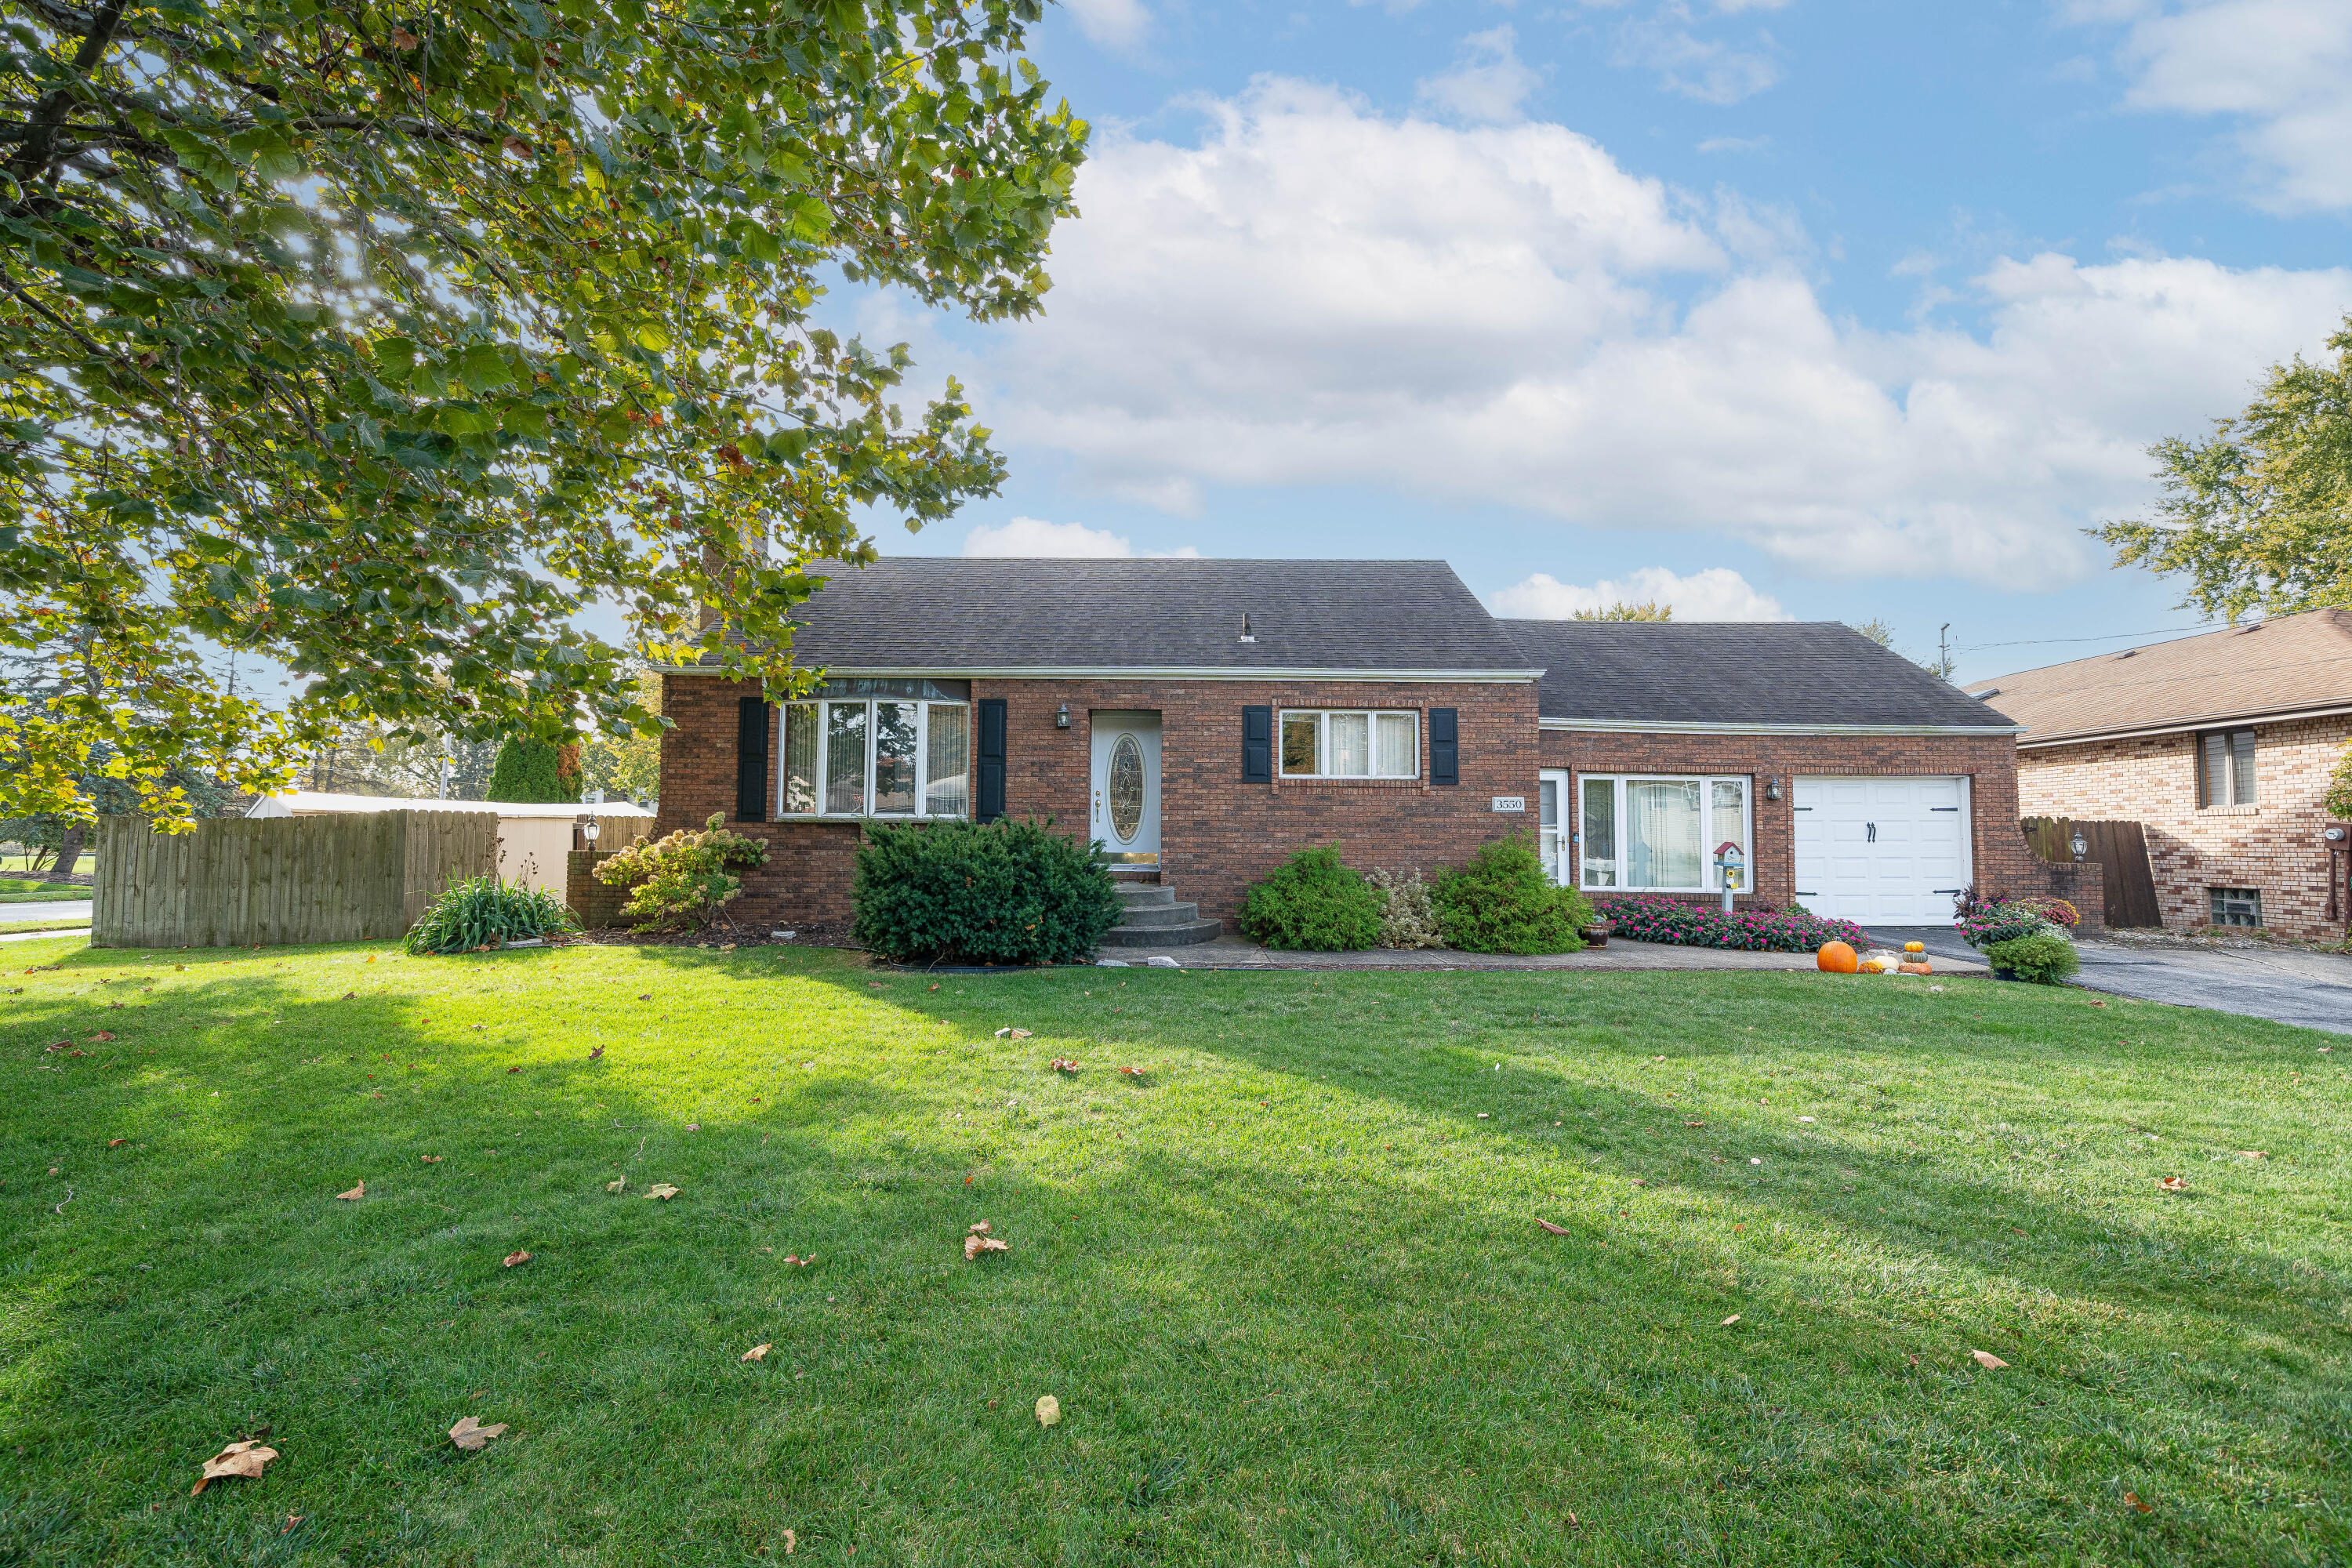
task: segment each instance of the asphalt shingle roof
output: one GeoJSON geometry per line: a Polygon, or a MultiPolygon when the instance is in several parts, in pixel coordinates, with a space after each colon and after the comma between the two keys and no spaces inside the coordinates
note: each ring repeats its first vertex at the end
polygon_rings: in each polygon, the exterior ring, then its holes
{"type": "Polygon", "coordinates": [[[1611,721],[1769,726],[1832,725],[2012,728],[2012,721],[1908,660],[1839,623],[1689,623],[1591,622],[1512,619],[1500,622],[1522,649],[1528,662],[1548,668],[1538,688],[1542,718],[1611,721]]]}
{"type": "Polygon", "coordinates": [[[1517,646],[1443,561],[1120,559],[1117,560],[898,557],[865,568],[824,567],[830,581],[796,613],[795,663],[846,675],[882,670],[950,675],[975,670],[1124,669],[1425,671],[1528,671],[1530,665],[1517,646]],[[1242,641],[1245,616],[1254,642],[1242,641]]]}
{"type": "Polygon", "coordinates": [[[1993,702],[2028,727],[2021,743],[2193,724],[2352,704],[2352,613],[2331,608],[1969,682],[1970,691],[1999,690],[1993,702]]]}

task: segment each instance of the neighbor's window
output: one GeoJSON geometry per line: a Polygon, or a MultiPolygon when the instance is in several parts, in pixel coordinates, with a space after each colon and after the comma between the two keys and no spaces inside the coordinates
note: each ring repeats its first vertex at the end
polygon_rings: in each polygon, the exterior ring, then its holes
{"type": "Polygon", "coordinates": [[[968,814],[969,706],[953,682],[861,680],[829,683],[824,692],[855,691],[856,697],[790,703],[783,709],[778,816],[964,816],[968,814]]]}
{"type": "Polygon", "coordinates": [[[1281,716],[1281,773],[1286,777],[1373,778],[1412,779],[1418,776],[1418,713],[1411,711],[1285,710],[1281,716]]]}
{"type": "Polygon", "coordinates": [[[2219,926],[2259,927],[2263,924],[2259,889],[2212,888],[2209,889],[2211,924],[2219,926]]]}
{"type": "Polygon", "coordinates": [[[1727,843],[1738,850],[1743,871],[1735,890],[1749,891],[1754,880],[1748,778],[1741,776],[1585,775],[1580,782],[1581,825],[1580,864],[1582,887],[1635,891],[1706,892],[1720,890],[1721,878],[1715,862],[1719,848],[1727,843]]]}
{"type": "Polygon", "coordinates": [[[2255,758],[2255,731],[2251,728],[2233,731],[2203,731],[2199,737],[2200,807],[2255,805],[2256,799],[2255,758]]]}

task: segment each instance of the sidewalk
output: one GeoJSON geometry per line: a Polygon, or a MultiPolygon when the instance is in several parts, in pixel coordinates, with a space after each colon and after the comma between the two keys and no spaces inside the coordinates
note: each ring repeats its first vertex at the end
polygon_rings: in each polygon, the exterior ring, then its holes
{"type": "MultiPolygon", "coordinates": [[[[1571,954],[1522,956],[1467,953],[1451,950],[1376,950],[1338,952],[1276,952],[1230,933],[1208,943],[1163,949],[1125,948],[1100,952],[1097,962],[1123,960],[1139,966],[1158,956],[1190,969],[1295,970],[1579,971],[1810,971],[1817,968],[1813,954],[1727,951],[1610,939],[1606,946],[1571,954]]],[[[1964,959],[1934,958],[1937,974],[1986,974],[1988,967],[1971,954],[1964,959]]]]}

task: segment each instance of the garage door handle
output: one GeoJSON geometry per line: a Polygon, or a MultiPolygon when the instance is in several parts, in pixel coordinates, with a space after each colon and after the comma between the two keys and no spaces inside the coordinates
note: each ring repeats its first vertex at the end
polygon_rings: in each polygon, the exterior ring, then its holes
{"type": "Polygon", "coordinates": [[[1820,896],[1817,890],[1797,890],[1796,896],[1801,898],[1807,897],[1816,897],[1820,896]]]}
{"type": "Polygon", "coordinates": [[[1876,833],[1874,822],[1866,824],[1867,833],[1866,842],[1875,842],[1876,833]]]}
{"type": "Polygon", "coordinates": [[[1955,887],[1954,889],[1932,889],[1932,893],[1956,895],[1963,890],[1955,887]]]}
{"type": "Polygon", "coordinates": [[[1947,807],[1937,807],[1931,808],[1932,811],[1940,812],[1949,812],[1956,813],[1960,809],[1957,805],[1947,807]]]}

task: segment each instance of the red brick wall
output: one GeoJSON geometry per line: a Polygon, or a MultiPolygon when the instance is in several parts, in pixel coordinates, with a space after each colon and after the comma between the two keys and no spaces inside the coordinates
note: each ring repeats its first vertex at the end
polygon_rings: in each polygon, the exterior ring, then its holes
{"type": "MultiPolygon", "coordinates": [[[[1538,761],[1535,690],[1531,683],[1160,681],[974,681],[972,697],[1007,701],[1007,814],[1055,817],[1060,831],[1087,833],[1091,768],[1090,710],[1146,710],[1161,714],[1161,875],[1181,899],[1230,923],[1245,889],[1297,847],[1339,840],[1351,865],[1435,869],[1465,859],[1486,840],[1533,824],[1538,761]],[[1428,784],[1427,724],[1423,722],[1421,778],[1413,781],[1285,782],[1246,784],[1241,779],[1242,709],[1251,705],[1405,709],[1455,708],[1459,715],[1460,784],[1442,787],[1428,784]],[[1494,814],[1494,795],[1525,796],[1528,816],[1494,814]],[[1073,715],[1069,730],[1056,729],[1054,717],[1065,702],[1073,715]]],[[[666,677],[664,710],[677,724],[664,738],[659,831],[701,823],[711,812],[734,813],[738,699],[754,688],[706,677],[666,677]]],[[[797,822],[737,828],[771,842],[771,862],[748,875],[739,919],[845,921],[856,826],[797,822]]]]}
{"type": "Polygon", "coordinates": [[[2052,867],[2033,857],[2020,826],[2015,746],[2011,736],[1915,736],[1689,735],[1547,731],[1542,735],[1542,766],[1582,772],[1749,774],[1754,821],[1753,900],[1778,906],[1794,899],[1793,783],[1795,775],[1965,775],[1970,779],[1971,859],[1975,887],[1989,896],[2058,892],[2081,905],[2085,923],[2096,925],[2100,915],[2095,872],[2086,886],[2074,868],[2052,867]],[[1766,798],[1766,781],[1778,776],[1783,797],[1776,803],[1766,798]]]}
{"type": "Polygon", "coordinates": [[[2352,718],[2337,717],[2256,726],[2256,801],[2253,805],[2202,808],[2198,805],[2195,733],[2185,733],[2024,750],[2018,762],[2021,805],[2025,814],[2091,820],[2136,819],[2144,825],[2160,911],[2168,928],[2200,927],[2209,923],[2210,888],[2258,888],[2265,925],[2293,937],[2334,939],[2343,934],[2345,921],[2326,920],[2329,865],[2321,835],[2329,819],[2319,805],[2336,761],[2352,732],[2352,718]]]}

